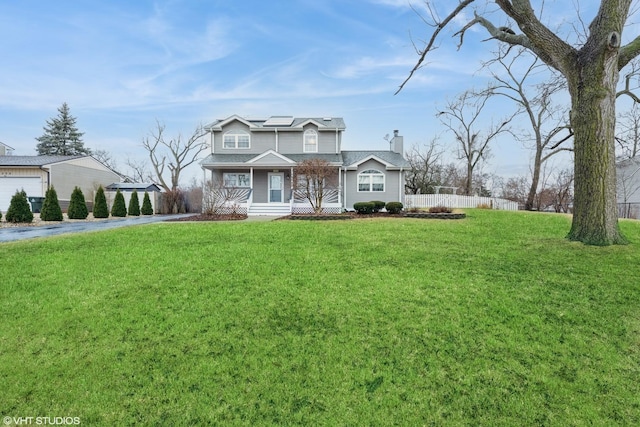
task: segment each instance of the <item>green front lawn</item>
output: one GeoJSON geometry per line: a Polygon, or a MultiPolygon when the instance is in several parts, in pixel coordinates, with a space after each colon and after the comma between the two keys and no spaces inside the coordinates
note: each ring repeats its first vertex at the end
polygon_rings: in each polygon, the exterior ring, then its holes
{"type": "Polygon", "coordinates": [[[640,222],[620,223],[632,245],[595,248],[564,240],[571,221],[560,215],[468,210],[466,220],[380,219],[317,222],[301,221],[205,223],[165,223],[0,245],[0,417],[79,417],[82,425],[442,425],[497,426],[640,425],[640,222]]]}

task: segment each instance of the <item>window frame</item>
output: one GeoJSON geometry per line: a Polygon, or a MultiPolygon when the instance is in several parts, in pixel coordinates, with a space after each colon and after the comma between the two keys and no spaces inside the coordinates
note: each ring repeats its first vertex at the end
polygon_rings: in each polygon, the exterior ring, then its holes
{"type": "Polygon", "coordinates": [[[223,181],[224,187],[235,188],[250,188],[251,184],[250,182],[251,178],[250,177],[250,173],[238,172],[225,173],[223,175],[223,181]],[[234,185],[228,185],[231,181],[230,176],[233,176],[234,185]],[[246,176],[241,181],[240,176],[246,176]],[[241,185],[245,183],[247,185],[241,185]]]}
{"type": "Polygon", "coordinates": [[[358,173],[356,182],[357,188],[357,192],[362,192],[381,193],[385,192],[386,184],[386,177],[384,173],[379,170],[375,169],[368,169],[358,173]],[[382,182],[374,182],[374,177],[382,178],[382,182]],[[374,189],[374,185],[382,185],[381,189],[378,190],[374,189]],[[361,185],[367,185],[368,189],[361,189],[361,185]],[[362,182],[362,178],[366,178],[367,182],[362,182]]]}
{"type": "Polygon", "coordinates": [[[247,132],[240,130],[231,130],[223,134],[222,145],[222,149],[251,149],[251,134],[247,132]],[[245,137],[246,135],[247,141],[247,146],[240,146],[240,137],[245,137]],[[233,137],[233,146],[227,146],[227,138],[233,137]]]}
{"type": "Polygon", "coordinates": [[[308,129],[304,131],[303,138],[303,152],[306,153],[317,153],[318,151],[319,139],[318,132],[314,129],[308,129]],[[315,138],[315,142],[316,143],[312,144],[315,149],[311,150],[307,149],[308,145],[311,145],[307,143],[307,138],[311,136],[312,134],[315,138]]]}

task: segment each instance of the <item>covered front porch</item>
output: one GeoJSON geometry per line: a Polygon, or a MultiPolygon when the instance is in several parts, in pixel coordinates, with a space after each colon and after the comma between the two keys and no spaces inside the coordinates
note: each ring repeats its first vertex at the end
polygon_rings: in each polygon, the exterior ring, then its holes
{"type": "MultiPolygon", "coordinates": [[[[236,213],[251,215],[283,216],[291,214],[313,213],[312,205],[307,199],[304,192],[295,189],[294,174],[294,165],[286,168],[275,168],[255,167],[243,168],[233,167],[209,169],[205,169],[205,188],[204,203],[205,209],[212,208],[220,213],[236,213]]],[[[340,213],[342,209],[342,197],[339,185],[325,188],[322,207],[324,213],[340,213]]]]}

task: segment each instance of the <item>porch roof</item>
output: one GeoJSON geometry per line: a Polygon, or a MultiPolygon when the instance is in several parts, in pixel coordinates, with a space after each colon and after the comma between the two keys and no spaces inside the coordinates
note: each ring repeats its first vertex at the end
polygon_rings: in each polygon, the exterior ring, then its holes
{"type": "MultiPolygon", "coordinates": [[[[263,162],[250,163],[251,160],[255,159],[263,154],[214,154],[209,155],[204,159],[200,163],[202,167],[231,167],[235,166],[250,167],[260,167],[283,166],[282,162],[273,163],[263,162]]],[[[293,162],[298,163],[304,160],[312,158],[319,158],[324,159],[336,166],[341,166],[343,163],[342,154],[326,154],[322,153],[304,154],[285,154],[279,153],[279,155],[291,160],[293,162]]]]}

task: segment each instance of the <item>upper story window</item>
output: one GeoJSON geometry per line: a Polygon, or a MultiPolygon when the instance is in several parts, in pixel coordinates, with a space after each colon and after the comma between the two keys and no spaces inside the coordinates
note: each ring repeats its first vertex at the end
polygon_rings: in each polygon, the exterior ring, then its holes
{"type": "Polygon", "coordinates": [[[377,170],[370,169],[362,172],[358,175],[358,192],[384,192],[385,182],[385,177],[383,173],[377,170]]]}
{"type": "Polygon", "coordinates": [[[315,130],[309,129],[304,132],[304,147],[303,152],[318,152],[318,134],[315,130]]]}
{"type": "Polygon", "coordinates": [[[250,148],[250,136],[248,133],[241,131],[230,131],[225,133],[223,139],[223,147],[225,148],[232,149],[237,148],[242,149],[246,149],[250,148]]]}

